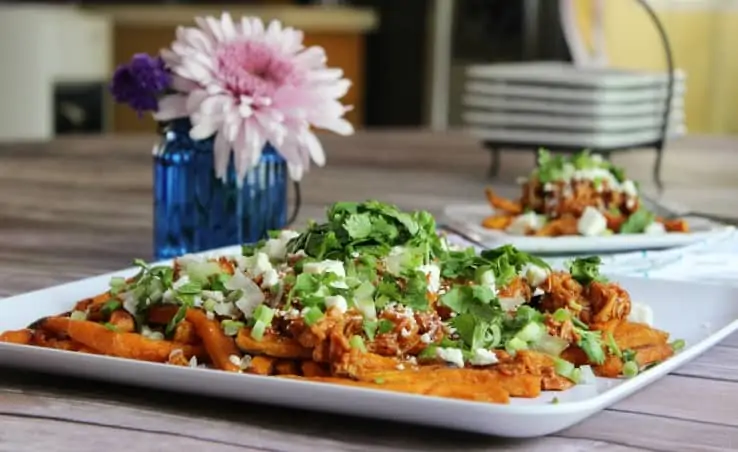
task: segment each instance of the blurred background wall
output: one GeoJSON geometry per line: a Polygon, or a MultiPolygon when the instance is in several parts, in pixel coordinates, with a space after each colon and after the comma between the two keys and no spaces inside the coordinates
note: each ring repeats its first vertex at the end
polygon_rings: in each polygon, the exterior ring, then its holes
{"type": "MultiPolygon", "coordinates": [[[[0,98],[0,139],[43,139],[66,133],[137,133],[153,131],[153,121],[139,119],[129,109],[112,106],[105,86],[115,66],[138,52],[155,52],[171,42],[176,25],[191,23],[192,16],[230,10],[234,15],[249,14],[278,19],[305,30],[307,43],[326,47],[330,65],[342,67],[355,84],[345,101],[356,106],[349,119],[358,127],[455,127],[461,125],[461,93],[465,81],[464,68],[470,64],[538,60],[571,60],[561,29],[557,0],[307,0],[197,1],[151,0],[147,1],[91,1],[5,2],[0,5],[0,98]]],[[[690,133],[711,134],[738,134],[738,56],[730,44],[738,38],[738,0],[645,0],[657,10],[672,40],[677,66],[687,72],[687,126],[690,133]]],[[[655,30],[635,0],[605,0],[604,25],[607,54],[614,67],[664,70],[664,58],[655,30]]],[[[589,42],[595,0],[575,0],[576,22],[589,42]]]]}

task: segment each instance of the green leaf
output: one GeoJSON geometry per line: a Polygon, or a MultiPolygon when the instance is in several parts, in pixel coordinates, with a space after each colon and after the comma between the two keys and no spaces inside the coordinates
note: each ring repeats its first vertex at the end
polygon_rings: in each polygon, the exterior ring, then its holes
{"type": "Polygon", "coordinates": [[[604,282],[606,279],[600,275],[600,270],[601,258],[598,256],[592,256],[588,257],[575,259],[570,265],[569,271],[574,279],[581,284],[586,286],[587,285],[594,281],[604,282]]]}
{"type": "Polygon", "coordinates": [[[185,317],[188,307],[185,305],[181,305],[173,317],[168,323],[165,330],[165,335],[170,336],[175,330],[178,325],[185,317]]]}
{"type": "Polygon", "coordinates": [[[367,213],[362,214],[357,214],[349,216],[344,223],[344,227],[351,238],[355,240],[368,237],[373,233],[373,228],[371,216],[367,213]]]}
{"type": "Polygon", "coordinates": [[[377,330],[379,334],[385,334],[390,332],[394,330],[395,326],[395,325],[392,321],[385,319],[380,319],[378,323],[378,328],[377,330]]]}
{"type": "Polygon", "coordinates": [[[103,304],[101,310],[104,316],[110,316],[115,310],[120,309],[122,305],[120,301],[116,300],[110,300],[103,304]]]}
{"type": "Polygon", "coordinates": [[[622,225],[619,232],[622,233],[643,233],[648,226],[655,221],[655,215],[651,212],[641,206],[637,211],[630,215],[622,225]]]}

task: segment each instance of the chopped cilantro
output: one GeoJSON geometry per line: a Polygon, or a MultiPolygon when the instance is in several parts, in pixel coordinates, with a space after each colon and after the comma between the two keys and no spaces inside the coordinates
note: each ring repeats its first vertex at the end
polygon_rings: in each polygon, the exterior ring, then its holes
{"type": "Polygon", "coordinates": [[[622,225],[619,232],[622,233],[643,233],[647,227],[655,221],[655,215],[651,212],[641,206],[638,210],[628,217],[626,221],[622,225]]]}
{"type": "Polygon", "coordinates": [[[601,262],[600,256],[591,256],[584,258],[577,258],[570,264],[569,268],[572,278],[581,284],[586,286],[587,285],[594,281],[604,282],[607,279],[600,275],[599,269],[601,262]]]}

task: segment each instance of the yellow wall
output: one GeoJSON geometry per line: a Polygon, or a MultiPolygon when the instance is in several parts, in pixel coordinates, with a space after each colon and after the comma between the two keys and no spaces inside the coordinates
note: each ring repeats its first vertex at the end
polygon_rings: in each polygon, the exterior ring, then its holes
{"type": "MultiPolygon", "coordinates": [[[[689,133],[727,133],[738,134],[738,52],[730,51],[729,41],[738,42],[738,10],[716,11],[707,8],[677,7],[657,10],[666,28],[671,42],[676,66],[687,73],[686,113],[689,133]]],[[[624,68],[664,70],[666,64],[659,37],[643,8],[635,0],[605,0],[605,34],[610,65],[624,68]]],[[[590,25],[591,0],[576,0],[578,22],[587,38],[590,25]]]]}

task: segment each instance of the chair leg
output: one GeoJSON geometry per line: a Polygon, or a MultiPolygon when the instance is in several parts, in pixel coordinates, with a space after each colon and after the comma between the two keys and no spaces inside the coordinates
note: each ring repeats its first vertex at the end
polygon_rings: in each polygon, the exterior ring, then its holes
{"type": "Polygon", "coordinates": [[[491,159],[490,166],[488,172],[489,177],[494,178],[498,177],[500,166],[500,152],[501,152],[499,148],[490,148],[491,155],[491,159]]]}
{"type": "Polygon", "coordinates": [[[653,169],[653,179],[658,191],[659,195],[663,194],[664,186],[661,174],[662,165],[664,148],[663,142],[656,147],[656,157],[653,169]]]}

